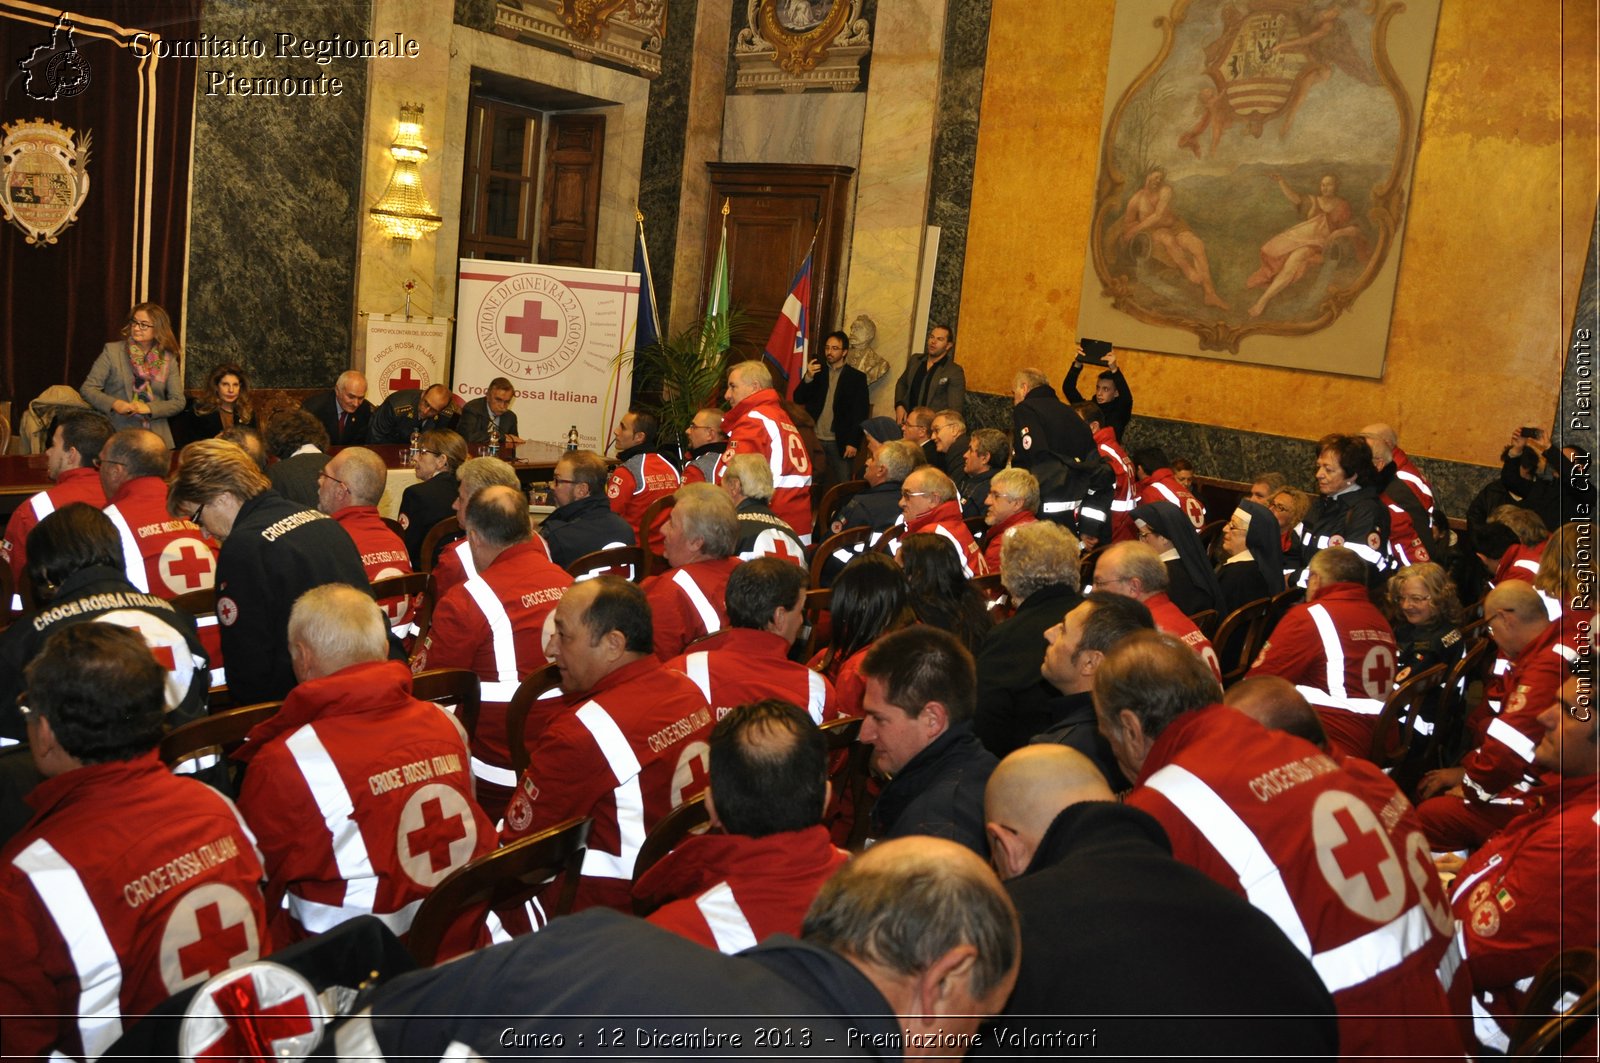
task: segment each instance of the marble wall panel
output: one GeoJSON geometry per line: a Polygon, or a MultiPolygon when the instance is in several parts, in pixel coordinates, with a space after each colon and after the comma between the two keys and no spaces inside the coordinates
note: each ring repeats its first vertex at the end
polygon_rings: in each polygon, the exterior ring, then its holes
{"type": "Polygon", "coordinates": [[[959,312],[978,139],[978,132],[989,32],[991,0],[960,0],[950,5],[944,39],[934,158],[930,176],[930,199],[927,222],[941,230],[930,308],[930,322],[956,323],[959,312]]]}
{"type": "MultiPolygon", "coordinates": [[[[318,387],[347,366],[354,312],[355,251],[360,227],[364,115],[371,62],[338,59],[323,67],[303,59],[274,59],[269,45],[267,59],[204,60],[196,99],[187,333],[188,379],[199,382],[211,367],[224,361],[239,361],[260,383],[288,387],[318,387]],[[206,72],[214,65],[244,78],[337,76],[343,84],[340,95],[257,96],[208,94],[206,72]]],[[[367,37],[372,9],[368,0],[309,0],[296,4],[292,21],[271,5],[209,0],[202,13],[206,32],[215,38],[272,40],[280,30],[306,37],[367,37]]]]}
{"type": "Polygon", "coordinates": [[[807,164],[859,166],[867,96],[861,93],[767,94],[727,97],[722,137],[721,161],[743,163],[793,163],[803,161],[807,164]]]}
{"type": "Polygon", "coordinates": [[[650,85],[638,197],[639,209],[646,217],[645,225],[658,308],[664,324],[671,320],[673,330],[684,326],[670,316],[674,300],[675,262],[679,236],[681,191],[692,72],[696,53],[697,0],[673,0],[668,6],[668,23],[663,45],[661,73],[650,85]]]}

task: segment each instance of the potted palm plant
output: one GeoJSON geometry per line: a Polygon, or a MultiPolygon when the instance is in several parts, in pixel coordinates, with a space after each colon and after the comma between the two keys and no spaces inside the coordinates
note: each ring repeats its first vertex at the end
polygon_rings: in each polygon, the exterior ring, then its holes
{"type": "Polygon", "coordinates": [[[654,414],[659,420],[658,450],[668,455],[680,450],[684,432],[697,411],[716,402],[727,371],[733,346],[741,341],[748,326],[747,316],[735,309],[724,317],[704,319],[673,337],[663,339],[621,356],[632,359],[636,405],[654,414]]]}

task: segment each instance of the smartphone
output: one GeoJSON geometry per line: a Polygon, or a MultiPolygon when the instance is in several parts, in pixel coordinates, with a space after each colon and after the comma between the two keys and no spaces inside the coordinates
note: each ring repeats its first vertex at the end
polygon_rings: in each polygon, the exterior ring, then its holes
{"type": "Polygon", "coordinates": [[[1541,429],[1534,427],[1529,427],[1525,426],[1519,429],[1519,433],[1522,438],[1535,439],[1540,435],[1541,429]]]}
{"type": "Polygon", "coordinates": [[[1084,364],[1104,367],[1108,365],[1106,358],[1113,346],[1112,342],[1095,339],[1080,338],[1079,343],[1084,353],[1080,361],[1084,364]]]}

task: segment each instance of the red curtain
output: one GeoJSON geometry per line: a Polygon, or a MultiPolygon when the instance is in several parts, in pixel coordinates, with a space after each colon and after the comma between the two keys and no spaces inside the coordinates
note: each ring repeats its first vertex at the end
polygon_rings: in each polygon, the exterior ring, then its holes
{"type": "Polygon", "coordinates": [[[28,245],[25,233],[11,222],[0,223],[0,399],[12,399],[14,420],[29,401],[51,384],[79,385],[105,342],[116,337],[132,304],[147,299],[166,307],[180,333],[186,264],[187,203],[197,62],[191,59],[158,59],[151,70],[141,68],[140,30],[171,40],[200,37],[200,0],[98,0],[75,7],[70,45],[76,48],[88,83],[74,96],[61,91],[55,100],[38,99],[63,83],[43,75],[26,84],[17,64],[41,45],[64,42],[33,8],[0,0],[1,123],[41,120],[73,129],[76,139],[89,133],[88,193],[75,222],[47,246],[28,245]],[[141,147],[149,164],[147,180],[138,163],[141,147]]]}

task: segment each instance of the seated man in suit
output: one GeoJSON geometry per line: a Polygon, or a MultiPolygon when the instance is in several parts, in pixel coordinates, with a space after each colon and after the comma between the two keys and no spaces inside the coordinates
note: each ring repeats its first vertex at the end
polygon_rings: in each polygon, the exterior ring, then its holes
{"type": "Polygon", "coordinates": [[[513,446],[524,441],[518,434],[517,414],[509,408],[516,394],[511,382],[503,377],[497,377],[489,383],[484,396],[470,400],[464,406],[456,429],[469,445],[490,443],[490,426],[494,426],[501,445],[513,446]]]}
{"type": "Polygon", "coordinates": [[[315,417],[325,428],[332,446],[359,445],[368,442],[374,407],[366,398],[368,383],[364,375],[357,370],[348,370],[338,377],[332,389],[313,396],[302,405],[302,409],[315,417]]]}

